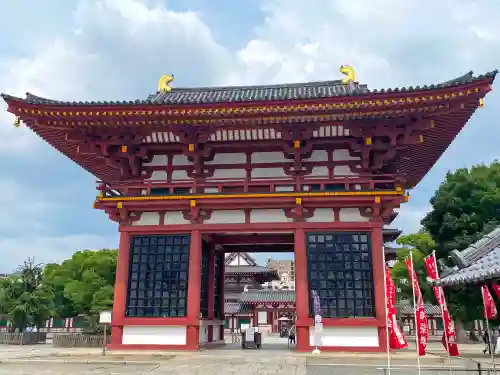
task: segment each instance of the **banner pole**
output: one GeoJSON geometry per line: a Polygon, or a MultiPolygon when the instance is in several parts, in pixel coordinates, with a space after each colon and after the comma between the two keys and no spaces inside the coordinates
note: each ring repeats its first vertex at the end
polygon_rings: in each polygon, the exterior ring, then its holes
{"type": "Polygon", "coordinates": [[[418,312],[417,311],[416,297],[415,290],[415,282],[414,284],[415,273],[412,252],[411,248],[410,250],[411,273],[410,277],[412,286],[413,301],[414,311],[414,317],[415,321],[414,322],[415,328],[416,350],[418,373],[420,375],[421,375],[421,371],[419,351],[419,329],[417,326],[417,320],[418,322],[417,316],[418,312]]]}
{"type": "Polygon", "coordinates": [[[483,287],[481,287],[481,293],[483,301],[483,305],[484,315],[486,323],[486,329],[489,337],[488,344],[490,351],[494,373],[495,375],[497,374],[496,367],[496,362],[494,353],[495,349],[492,344],[492,333],[490,330],[488,315],[486,307],[486,301],[483,287]]]}
{"type": "MultiPolygon", "coordinates": [[[[450,347],[448,337],[446,330],[447,329],[444,314],[444,291],[442,287],[438,287],[440,298],[438,302],[440,306],[441,314],[442,321],[444,330],[444,334],[448,358],[449,371],[451,375],[452,373],[452,361],[450,351],[450,347]]],[[[432,253],[432,254],[434,261],[436,276],[437,279],[439,279],[439,272],[437,264],[437,260],[435,250],[432,253]]]]}
{"type": "Polygon", "coordinates": [[[384,278],[384,291],[385,309],[386,341],[387,361],[388,371],[388,375],[392,374],[391,373],[391,361],[390,344],[389,339],[390,341],[390,335],[389,331],[390,327],[389,322],[388,300],[387,291],[387,277],[386,270],[387,268],[385,256],[385,249],[384,245],[382,251],[383,255],[382,258],[383,262],[384,278]]]}

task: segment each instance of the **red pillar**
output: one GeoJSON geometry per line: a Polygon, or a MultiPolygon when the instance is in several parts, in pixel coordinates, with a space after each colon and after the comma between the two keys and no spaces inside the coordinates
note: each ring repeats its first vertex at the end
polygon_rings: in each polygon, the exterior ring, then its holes
{"type": "Polygon", "coordinates": [[[110,347],[117,346],[122,344],[123,330],[123,321],[125,317],[126,304],[128,285],[128,275],[130,259],[130,234],[126,232],[121,232],[118,253],[116,271],[113,308],[112,315],[111,334],[110,347]]]}
{"type": "Polygon", "coordinates": [[[375,309],[376,318],[378,322],[378,333],[380,350],[385,352],[387,347],[386,323],[387,325],[384,289],[385,276],[384,275],[385,269],[383,249],[382,222],[380,222],[380,226],[372,230],[372,254],[373,274],[375,309]]]}
{"type": "MultiPolygon", "coordinates": [[[[214,270],[215,264],[215,247],[212,241],[209,250],[209,273],[208,280],[209,278],[208,293],[208,320],[213,322],[214,318],[214,310],[215,276],[214,270]]],[[[207,329],[208,343],[214,341],[213,332],[213,325],[209,324],[207,329]]]]}
{"type": "MultiPolygon", "coordinates": [[[[225,318],[224,305],[225,307],[224,298],[225,276],[225,257],[224,253],[220,253],[220,273],[219,277],[220,287],[220,304],[219,308],[220,314],[220,321],[225,322],[226,316],[225,318]]],[[[219,340],[225,340],[224,325],[224,322],[223,324],[220,329],[220,335],[219,340]]]]}
{"type": "Polygon", "coordinates": [[[187,340],[186,344],[188,350],[199,350],[199,332],[200,310],[200,296],[201,274],[201,250],[202,244],[200,231],[198,230],[191,231],[190,242],[189,274],[188,277],[188,295],[187,318],[187,340]]]}
{"type": "Polygon", "coordinates": [[[296,229],[294,235],[295,270],[296,311],[297,317],[296,325],[297,341],[296,351],[310,351],[309,333],[309,295],[308,284],[307,263],[306,240],[304,229],[296,229]]]}

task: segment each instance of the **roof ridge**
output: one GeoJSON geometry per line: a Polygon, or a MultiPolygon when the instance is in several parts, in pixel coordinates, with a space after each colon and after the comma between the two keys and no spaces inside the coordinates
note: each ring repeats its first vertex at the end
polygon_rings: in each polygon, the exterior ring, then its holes
{"type": "Polygon", "coordinates": [[[353,82],[345,86],[341,80],[319,81],[269,85],[239,86],[227,86],[180,88],[173,88],[172,92],[165,93],[161,92],[149,95],[145,101],[140,99],[125,101],[63,101],[50,99],[27,93],[27,98],[21,98],[6,94],[0,94],[5,101],[13,100],[26,102],[30,104],[63,105],[67,106],[76,105],[148,105],[175,104],[179,105],[186,104],[208,104],[232,102],[252,102],[266,100],[272,101],[285,100],[318,99],[322,98],[356,96],[393,93],[405,93],[414,91],[438,89],[461,85],[488,78],[494,78],[499,71],[496,70],[474,77],[472,71],[455,79],[438,84],[419,86],[414,86],[369,90],[367,85],[353,82]],[[316,88],[312,93],[307,91],[312,88],[316,88]],[[283,88],[283,92],[279,89],[283,88]]]}

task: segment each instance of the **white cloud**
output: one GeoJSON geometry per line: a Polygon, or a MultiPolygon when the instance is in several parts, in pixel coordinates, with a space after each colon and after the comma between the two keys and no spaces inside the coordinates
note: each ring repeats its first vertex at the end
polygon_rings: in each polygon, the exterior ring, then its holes
{"type": "Polygon", "coordinates": [[[29,257],[34,257],[36,262],[44,264],[51,263],[59,263],[64,260],[70,258],[74,252],[86,249],[117,248],[118,240],[118,234],[108,236],[108,237],[99,236],[88,233],[83,233],[75,235],[24,237],[21,236],[17,237],[4,238],[0,237],[0,252],[2,260],[1,267],[2,272],[12,272],[29,257]]]}

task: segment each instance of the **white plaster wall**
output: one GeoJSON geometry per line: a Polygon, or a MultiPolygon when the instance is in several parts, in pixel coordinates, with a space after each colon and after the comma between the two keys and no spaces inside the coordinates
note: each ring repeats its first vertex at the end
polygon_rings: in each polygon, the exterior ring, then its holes
{"type": "Polygon", "coordinates": [[[239,254],[228,264],[233,265],[249,265],[249,263],[239,254]]]}
{"type": "Polygon", "coordinates": [[[352,172],[349,166],[341,165],[343,166],[335,166],[333,170],[334,177],[335,176],[356,176],[357,174],[352,172]]]}
{"type": "Polygon", "coordinates": [[[250,217],[250,223],[272,223],[293,222],[293,219],[288,219],[282,209],[255,209],[251,210],[250,217]]]}
{"type": "Polygon", "coordinates": [[[351,156],[348,149],[337,149],[333,151],[333,160],[336,161],[341,161],[356,160],[360,160],[360,157],[358,156],[351,156]]]}
{"type": "Polygon", "coordinates": [[[236,224],[241,223],[245,223],[245,212],[242,210],[214,210],[211,215],[210,219],[204,221],[205,224],[229,224],[233,223],[236,224]]]}
{"type": "Polygon", "coordinates": [[[316,208],[314,212],[314,215],[310,218],[306,220],[309,222],[333,222],[334,220],[334,213],[332,209],[330,208],[316,208]]]}
{"type": "Polygon", "coordinates": [[[238,179],[245,178],[246,176],[246,170],[244,169],[217,169],[214,171],[214,175],[209,179],[212,181],[215,179],[238,179]]]}
{"type": "Polygon", "coordinates": [[[147,225],[159,225],[159,219],[160,221],[159,213],[155,212],[143,212],[139,220],[132,223],[132,225],[138,226],[147,225]]]}
{"type": "Polygon", "coordinates": [[[176,170],[172,172],[172,180],[188,180],[190,179],[187,174],[187,171],[185,170],[176,170]]]}
{"type": "Polygon", "coordinates": [[[200,322],[199,333],[199,342],[200,344],[207,343],[208,341],[208,327],[209,325],[207,321],[202,321],[200,322]]]}
{"type": "Polygon", "coordinates": [[[311,157],[307,159],[304,160],[313,162],[312,161],[316,162],[323,161],[327,161],[328,159],[328,152],[325,150],[315,150],[311,153],[311,157]]]}
{"type": "Polygon", "coordinates": [[[369,218],[361,215],[359,208],[341,208],[339,212],[339,221],[344,222],[365,222],[369,221],[369,218]]]}
{"type": "Polygon", "coordinates": [[[358,327],[352,326],[350,327],[324,327],[322,333],[316,333],[313,327],[309,327],[309,333],[310,345],[312,346],[316,345],[315,338],[319,339],[318,346],[335,347],[378,347],[379,345],[378,331],[377,327],[358,327]]]}
{"type": "Polygon", "coordinates": [[[266,163],[285,162],[289,162],[289,160],[285,158],[282,152],[257,152],[251,154],[251,162],[254,163],[266,163]]]}
{"type": "Polygon", "coordinates": [[[184,217],[181,211],[169,211],[165,213],[164,220],[164,225],[173,224],[189,224],[190,222],[184,218],[184,217]]]}
{"type": "Polygon", "coordinates": [[[215,154],[213,160],[205,162],[206,165],[221,164],[245,164],[246,162],[246,154],[244,153],[224,153],[220,154],[215,154]]]}
{"type": "Polygon", "coordinates": [[[154,155],[152,161],[148,163],[144,163],[143,165],[146,166],[167,166],[168,162],[168,158],[167,155],[154,155]]]}
{"type": "Polygon", "coordinates": [[[213,328],[213,341],[220,341],[220,333],[221,325],[214,325],[213,328]]]}
{"type": "Polygon", "coordinates": [[[178,155],[174,155],[172,160],[172,164],[177,166],[184,165],[191,165],[191,163],[189,161],[187,156],[186,155],[176,154],[178,155]]]}
{"type": "Polygon", "coordinates": [[[127,345],[186,345],[186,326],[123,326],[123,333],[122,344],[127,345]]]}
{"type": "Polygon", "coordinates": [[[253,168],[251,172],[251,177],[254,178],[260,178],[279,177],[288,177],[285,173],[283,168],[253,168]]]}
{"type": "Polygon", "coordinates": [[[311,177],[326,177],[330,174],[329,173],[328,167],[320,166],[318,167],[313,167],[313,168],[310,175],[305,177],[313,176],[311,177]]]}
{"type": "Polygon", "coordinates": [[[153,172],[150,178],[144,180],[147,181],[162,181],[167,180],[168,176],[166,171],[153,171],[153,172]]]}

